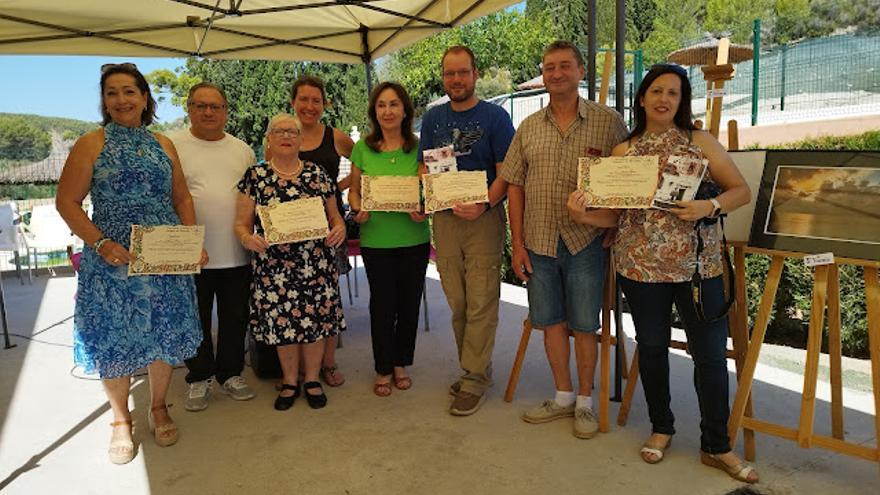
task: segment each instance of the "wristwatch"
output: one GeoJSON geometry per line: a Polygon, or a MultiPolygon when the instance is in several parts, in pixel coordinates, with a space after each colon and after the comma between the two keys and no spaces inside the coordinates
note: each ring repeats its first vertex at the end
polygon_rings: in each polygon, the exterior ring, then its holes
{"type": "Polygon", "coordinates": [[[714,207],[710,215],[709,214],[709,218],[716,218],[721,215],[722,211],[721,205],[720,204],[717,200],[716,198],[709,198],[708,202],[712,203],[713,207],[714,207]]]}

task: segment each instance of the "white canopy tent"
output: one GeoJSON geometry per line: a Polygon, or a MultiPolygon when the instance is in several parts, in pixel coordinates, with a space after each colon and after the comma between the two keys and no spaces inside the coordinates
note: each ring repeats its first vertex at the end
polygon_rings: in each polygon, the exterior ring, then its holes
{"type": "Polygon", "coordinates": [[[303,60],[345,63],[365,63],[449,28],[518,3],[514,0],[74,0],[0,0],[0,54],[106,55],[140,57],[186,57],[191,56],[220,59],[303,60]]]}

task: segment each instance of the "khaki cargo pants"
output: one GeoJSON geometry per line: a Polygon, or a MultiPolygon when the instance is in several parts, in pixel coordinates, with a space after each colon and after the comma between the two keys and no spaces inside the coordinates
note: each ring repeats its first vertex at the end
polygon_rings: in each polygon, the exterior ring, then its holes
{"type": "Polygon", "coordinates": [[[462,371],[461,390],[481,396],[491,384],[492,368],[492,356],[498,319],[500,291],[500,269],[506,231],[506,218],[503,204],[489,209],[474,221],[461,219],[448,210],[436,213],[433,218],[433,234],[441,283],[452,313],[452,325],[462,371]]]}

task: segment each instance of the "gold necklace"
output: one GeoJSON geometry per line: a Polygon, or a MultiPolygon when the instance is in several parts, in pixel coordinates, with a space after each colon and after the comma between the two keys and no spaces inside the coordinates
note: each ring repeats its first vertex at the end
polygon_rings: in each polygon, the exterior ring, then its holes
{"type": "Polygon", "coordinates": [[[277,175],[283,179],[291,179],[297,176],[301,172],[303,164],[302,160],[298,160],[294,167],[294,170],[290,172],[284,172],[279,169],[275,164],[274,160],[270,160],[269,165],[277,175]]]}

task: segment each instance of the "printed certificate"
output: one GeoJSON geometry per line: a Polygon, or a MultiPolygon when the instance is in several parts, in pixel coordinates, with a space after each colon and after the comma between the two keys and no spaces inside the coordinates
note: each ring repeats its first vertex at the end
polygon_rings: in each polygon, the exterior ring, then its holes
{"type": "Polygon", "coordinates": [[[377,211],[408,212],[420,210],[419,176],[369,176],[363,175],[361,181],[362,209],[366,211],[377,211]]]}
{"type": "Polygon", "coordinates": [[[485,171],[462,171],[458,172],[447,172],[436,174],[427,174],[422,177],[425,194],[425,208],[426,214],[451,208],[457,204],[468,204],[488,202],[488,196],[487,175],[485,171]]]}
{"type": "Polygon", "coordinates": [[[588,203],[591,207],[602,208],[621,208],[644,209],[651,208],[659,181],[660,168],[658,156],[645,156],[627,157],[579,158],[578,179],[579,188],[586,193],[588,203]]]}
{"type": "Polygon", "coordinates": [[[178,225],[154,226],[132,225],[130,241],[130,250],[134,258],[128,268],[128,275],[163,275],[200,273],[201,267],[200,262],[203,245],[205,226],[182,226],[178,225]]]}
{"type": "Polygon", "coordinates": [[[264,230],[265,240],[271,245],[290,243],[324,238],[328,235],[329,229],[323,200],[319,197],[312,197],[304,199],[273,203],[267,206],[257,206],[257,212],[264,230]]]}

